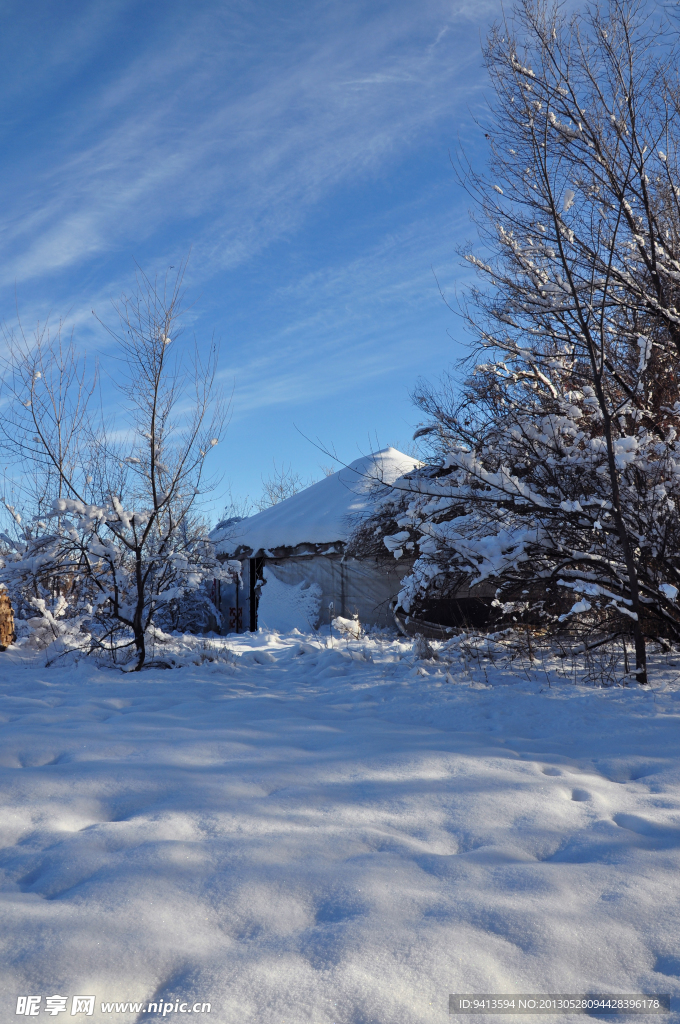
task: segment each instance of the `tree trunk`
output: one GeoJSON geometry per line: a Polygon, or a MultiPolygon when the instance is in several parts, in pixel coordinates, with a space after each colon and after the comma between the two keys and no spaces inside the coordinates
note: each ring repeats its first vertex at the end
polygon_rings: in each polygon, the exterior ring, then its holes
{"type": "Polygon", "coordinates": [[[644,635],[641,630],[639,620],[635,625],[634,637],[635,641],[636,663],[636,677],[638,682],[643,685],[647,685],[649,681],[647,673],[646,644],[644,635]]]}
{"type": "Polygon", "coordinates": [[[145,647],[145,633],[143,624],[144,614],[144,599],[145,593],[144,582],[142,572],[142,551],[139,547],[135,553],[136,588],[137,590],[137,605],[133,621],[133,629],[135,646],[139,656],[139,659],[135,671],[140,671],[144,664],[146,652],[145,647]]]}
{"type": "Polygon", "coordinates": [[[138,631],[135,629],[134,641],[136,650],[139,656],[135,671],[140,671],[144,664],[146,652],[145,649],[145,638],[143,629],[138,631]]]}
{"type": "Polygon", "coordinates": [[[640,620],[642,609],[640,602],[637,568],[631,542],[621,508],[621,489],[619,485],[619,475],[613,449],[613,439],[611,431],[611,420],[601,379],[598,374],[597,362],[591,345],[590,352],[595,372],[594,381],[602,417],[602,424],[607,447],[607,462],[609,473],[609,484],[611,488],[611,511],[618,533],[625,560],[631,597],[631,605],[635,616],[633,632],[635,643],[635,677],[641,686],[646,686],[649,681],[647,677],[647,650],[640,620]]]}

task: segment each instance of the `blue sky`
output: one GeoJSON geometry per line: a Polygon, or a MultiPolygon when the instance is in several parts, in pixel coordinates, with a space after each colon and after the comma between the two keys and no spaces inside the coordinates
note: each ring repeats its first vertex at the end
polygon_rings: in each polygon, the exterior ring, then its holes
{"type": "Polygon", "coordinates": [[[110,318],[110,300],[131,287],[135,260],[150,273],[177,263],[192,249],[187,282],[192,308],[189,329],[203,345],[214,333],[221,343],[220,379],[233,395],[230,427],[214,458],[224,482],[213,497],[213,518],[221,511],[229,484],[235,495],[258,494],[275,460],[311,479],[329,460],[302,436],[312,437],[348,462],[380,444],[408,445],[418,417],[408,395],[418,374],[434,379],[461,354],[462,330],[439,296],[432,267],[447,291],[464,281],[454,247],[471,235],[467,201],[455,181],[448,154],[461,136],[476,159],[484,159],[472,117],[483,110],[484,77],[479,42],[501,7],[497,2],[282,0],[85,0],[24,0],[2,3],[0,119],[0,185],[5,200],[0,211],[0,315],[11,323],[18,305],[24,324],[67,315],[84,347],[104,355],[108,343],[90,314],[110,318]]]}

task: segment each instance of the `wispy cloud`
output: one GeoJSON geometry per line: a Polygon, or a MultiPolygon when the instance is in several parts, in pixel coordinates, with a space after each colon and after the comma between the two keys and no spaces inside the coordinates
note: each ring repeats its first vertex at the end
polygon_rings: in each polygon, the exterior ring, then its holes
{"type": "Polygon", "coordinates": [[[437,372],[462,354],[461,342],[452,342],[447,329],[463,337],[461,326],[442,301],[437,281],[446,289],[464,286],[471,273],[456,273],[456,259],[447,238],[438,237],[436,217],[430,216],[406,222],[401,230],[384,237],[354,260],[320,268],[273,292],[268,301],[271,308],[278,310],[283,322],[262,332],[246,350],[238,349],[236,361],[225,352],[220,371],[221,379],[234,387],[234,420],[250,416],[254,410],[277,406],[289,409],[341,393],[349,388],[365,388],[371,380],[400,376],[417,363],[421,372],[437,372]],[[427,265],[422,255],[427,252],[434,265],[427,265]]]}
{"type": "Polygon", "coordinates": [[[293,457],[292,421],[315,434],[317,422],[331,424],[331,441],[351,451],[373,431],[393,438],[408,430],[408,386],[420,371],[434,375],[457,354],[457,324],[440,299],[430,265],[449,292],[462,283],[454,243],[466,233],[466,199],[456,192],[447,154],[459,134],[466,136],[484,98],[478,33],[500,10],[500,0],[393,0],[368,4],[358,0],[263,0],[254,5],[244,0],[109,0],[105,3],[7,0],[13,11],[0,50],[0,188],[8,200],[0,211],[0,319],[12,320],[15,285],[24,325],[67,314],[81,345],[106,359],[111,343],[90,312],[112,320],[109,299],[130,288],[136,258],[144,268],[161,270],[193,250],[186,282],[198,304],[187,316],[188,332],[222,334],[221,379],[234,394],[229,453],[234,473],[259,480],[262,464],[293,457]]]}
{"type": "MultiPolygon", "coordinates": [[[[139,245],[172,222],[180,236],[193,239],[202,268],[236,266],[273,241],[296,229],[308,210],[344,183],[379,173],[390,160],[397,160],[450,111],[461,109],[461,97],[479,86],[477,76],[465,73],[479,58],[456,45],[456,26],[438,4],[394,6],[357,25],[358,8],[348,8],[344,19],[320,5],[306,9],[316,18],[305,31],[288,32],[290,49],[281,50],[271,28],[262,41],[254,65],[247,62],[259,25],[237,18],[219,19],[216,5],[201,6],[187,36],[173,35],[168,24],[162,23],[163,52],[146,49],[134,55],[119,72],[93,76],[91,96],[86,89],[65,111],[57,109],[52,130],[2,175],[13,196],[11,212],[0,219],[0,231],[4,241],[0,283],[22,282],[131,245],[139,245]]],[[[111,28],[111,17],[82,20],[78,35],[82,47],[98,51],[111,28]]],[[[68,56],[60,52],[53,59],[63,65],[68,56]]],[[[118,14],[131,11],[128,5],[118,4],[118,14]]]]}

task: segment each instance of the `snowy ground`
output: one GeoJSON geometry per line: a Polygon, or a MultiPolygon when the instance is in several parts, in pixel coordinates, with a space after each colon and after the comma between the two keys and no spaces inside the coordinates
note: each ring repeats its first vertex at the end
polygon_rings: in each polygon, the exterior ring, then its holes
{"type": "Polygon", "coordinates": [[[677,904],[680,847],[680,672],[669,667],[655,677],[654,690],[586,687],[544,672],[502,671],[479,658],[472,668],[450,651],[450,663],[416,661],[410,644],[377,640],[344,641],[260,633],[183,651],[184,668],[128,674],[88,664],[45,668],[45,655],[16,648],[0,656],[1,767],[0,1021],[14,1021],[18,995],[41,995],[39,1020],[151,1021],[161,1017],[144,1008],[160,1001],[169,1020],[186,1020],[175,1007],[211,1002],[211,1012],[198,1018],[223,1024],[422,1024],[448,1020],[448,992],[669,992],[680,998],[680,915],[677,904]],[[94,1016],[70,1013],[72,995],[97,995],[94,1016]],[[101,1002],[140,1002],[144,1010],[102,1012],[101,1002]],[[47,996],[69,997],[64,1013],[45,1014],[47,996]]]}

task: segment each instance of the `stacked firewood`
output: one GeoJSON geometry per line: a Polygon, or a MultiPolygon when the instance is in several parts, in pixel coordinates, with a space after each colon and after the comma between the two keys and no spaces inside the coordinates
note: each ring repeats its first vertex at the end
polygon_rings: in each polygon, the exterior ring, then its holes
{"type": "Polygon", "coordinates": [[[15,639],[14,622],[14,614],[10,599],[6,592],[0,592],[0,651],[4,651],[15,639]]]}

